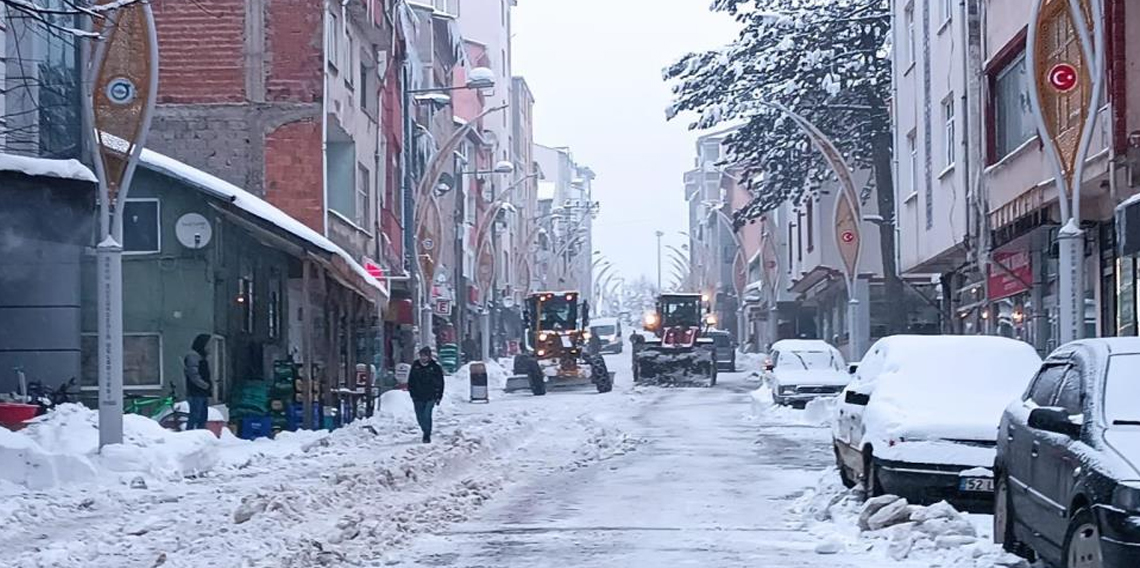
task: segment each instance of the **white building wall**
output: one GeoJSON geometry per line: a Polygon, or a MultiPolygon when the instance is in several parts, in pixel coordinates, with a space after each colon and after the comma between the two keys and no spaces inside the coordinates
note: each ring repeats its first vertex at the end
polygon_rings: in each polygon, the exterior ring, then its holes
{"type": "Polygon", "coordinates": [[[959,1],[912,0],[895,2],[894,59],[895,97],[894,121],[896,166],[895,177],[900,269],[904,273],[929,271],[928,263],[946,255],[963,240],[967,231],[966,117],[965,40],[966,19],[959,1]]]}

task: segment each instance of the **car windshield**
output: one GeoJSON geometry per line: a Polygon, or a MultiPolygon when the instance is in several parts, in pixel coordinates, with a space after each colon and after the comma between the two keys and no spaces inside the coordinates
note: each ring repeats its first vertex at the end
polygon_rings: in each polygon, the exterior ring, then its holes
{"type": "Polygon", "coordinates": [[[1109,360],[1104,392],[1104,403],[1106,423],[1111,426],[1140,426],[1140,412],[1135,404],[1140,398],[1140,354],[1112,355],[1109,360]]]}
{"type": "Polygon", "coordinates": [[[603,325],[599,326],[593,326],[593,333],[600,336],[610,336],[614,335],[616,331],[616,327],[612,325],[603,325]]]}
{"type": "Polygon", "coordinates": [[[712,337],[715,346],[720,347],[726,347],[730,345],[730,337],[726,334],[713,334],[712,337]]]}
{"type": "Polygon", "coordinates": [[[833,353],[822,351],[789,351],[783,353],[779,358],[779,367],[789,369],[815,370],[824,369],[836,369],[838,367],[833,353]]]}

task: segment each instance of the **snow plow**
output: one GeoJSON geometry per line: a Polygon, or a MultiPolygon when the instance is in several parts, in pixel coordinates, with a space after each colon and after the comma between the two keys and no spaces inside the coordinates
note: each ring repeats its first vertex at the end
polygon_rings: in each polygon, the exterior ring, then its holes
{"type": "Polygon", "coordinates": [[[635,384],[696,385],[716,386],[717,378],[717,367],[715,361],[715,348],[712,338],[705,335],[708,326],[713,324],[712,315],[708,313],[708,300],[699,294],[664,294],[658,297],[655,311],[646,315],[643,327],[649,336],[635,336],[633,352],[633,371],[635,384]]]}
{"type": "Polygon", "coordinates": [[[525,364],[516,364],[516,375],[508,381],[508,391],[512,385],[529,385],[534,395],[543,395],[548,388],[594,385],[599,393],[611,392],[613,385],[613,375],[607,370],[604,357],[587,353],[586,346],[589,336],[589,305],[585,302],[579,303],[580,295],[574,291],[560,292],[541,292],[528,296],[525,316],[527,353],[519,356],[525,359],[525,364]]]}

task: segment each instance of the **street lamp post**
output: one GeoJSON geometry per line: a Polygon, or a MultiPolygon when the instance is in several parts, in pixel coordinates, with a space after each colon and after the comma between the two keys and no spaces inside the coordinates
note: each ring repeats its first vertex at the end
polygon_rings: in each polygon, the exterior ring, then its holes
{"type": "Polygon", "coordinates": [[[159,57],[156,31],[151,4],[137,3],[111,8],[104,2],[99,2],[104,17],[92,18],[91,26],[100,36],[89,53],[92,57],[87,67],[82,105],[88,142],[92,150],[99,188],[99,242],[96,248],[97,298],[99,447],[123,442],[123,294],[122,265],[125,208],[134,173],[145,145],[157,97],[159,57]]]}
{"type": "Polygon", "coordinates": [[[432,199],[432,191],[438,183],[446,163],[466,135],[488,114],[505,109],[507,104],[486,109],[469,122],[458,129],[442,146],[422,172],[413,171],[415,163],[410,157],[416,135],[415,123],[412,111],[413,103],[417,100],[446,104],[451,100],[445,93],[464,89],[479,90],[493,88],[495,84],[493,71],[486,68],[477,68],[472,70],[465,85],[458,86],[416,89],[411,89],[412,71],[409,62],[404,68],[404,138],[407,142],[403,153],[404,181],[403,195],[405,260],[415,306],[419,309],[418,324],[421,344],[432,345],[430,293],[433,274],[426,274],[431,251],[421,249],[425,243],[420,234],[428,216],[416,207],[420,199],[432,199]],[[416,174],[423,175],[416,185],[416,174]],[[425,97],[430,95],[441,95],[435,98],[425,97]]]}
{"type": "Polygon", "coordinates": [[[657,247],[657,288],[659,295],[662,290],[662,238],[665,233],[659,230],[655,232],[657,247]]]}
{"type": "Polygon", "coordinates": [[[1029,82],[1031,106],[1040,136],[1045,141],[1044,148],[1054,173],[1062,224],[1057,237],[1059,250],[1058,301],[1059,345],[1084,337],[1085,316],[1084,247],[1080,202],[1083,171],[1096,124],[1095,115],[1104,86],[1105,54],[1102,6],[1099,0],[1034,0],[1027,34],[1026,65],[1034,77],[1029,82]],[[1041,35],[1066,28],[1077,36],[1079,48],[1076,59],[1071,59],[1066,49],[1059,52],[1042,44],[1041,35]],[[1073,106],[1079,109],[1079,139],[1064,133],[1071,128],[1073,106]],[[1073,95],[1084,95],[1076,102],[1073,95]]]}

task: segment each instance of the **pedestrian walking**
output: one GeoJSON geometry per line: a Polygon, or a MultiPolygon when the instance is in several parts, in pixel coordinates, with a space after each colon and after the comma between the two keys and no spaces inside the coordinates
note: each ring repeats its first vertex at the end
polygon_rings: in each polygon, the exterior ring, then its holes
{"type": "Polygon", "coordinates": [[[189,415],[186,430],[205,429],[208,418],[208,401],[212,393],[212,378],[207,355],[208,344],[211,338],[209,334],[200,334],[193,341],[191,351],[184,356],[184,376],[186,385],[189,408],[189,415]]]}
{"type": "Polygon", "coordinates": [[[443,368],[432,358],[432,349],[426,346],[419,350],[419,357],[413,364],[409,375],[408,388],[413,402],[417,420],[423,433],[423,443],[430,443],[432,431],[432,415],[435,407],[441,402],[445,387],[443,368]]]}

